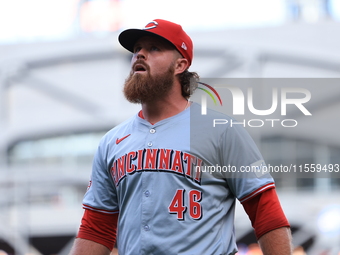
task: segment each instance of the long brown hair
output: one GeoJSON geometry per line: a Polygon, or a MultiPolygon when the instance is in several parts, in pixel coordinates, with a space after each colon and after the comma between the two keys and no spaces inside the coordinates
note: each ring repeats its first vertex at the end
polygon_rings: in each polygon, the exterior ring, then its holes
{"type": "Polygon", "coordinates": [[[191,72],[187,70],[186,69],[183,73],[179,74],[179,79],[182,89],[182,96],[186,98],[187,99],[191,96],[197,87],[198,86],[197,82],[199,81],[199,75],[195,72],[191,72]]]}

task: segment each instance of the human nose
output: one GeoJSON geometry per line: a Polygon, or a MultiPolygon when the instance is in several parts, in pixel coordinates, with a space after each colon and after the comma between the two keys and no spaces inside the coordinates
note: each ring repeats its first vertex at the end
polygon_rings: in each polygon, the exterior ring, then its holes
{"type": "Polygon", "coordinates": [[[147,56],[147,53],[145,49],[141,48],[137,53],[136,56],[137,60],[142,59],[146,60],[147,56]]]}

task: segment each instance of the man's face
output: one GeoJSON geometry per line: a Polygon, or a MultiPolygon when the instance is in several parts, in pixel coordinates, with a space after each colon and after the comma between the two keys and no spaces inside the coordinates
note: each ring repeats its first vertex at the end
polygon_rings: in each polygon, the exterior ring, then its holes
{"type": "Polygon", "coordinates": [[[125,83],[124,88],[124,94],[129,101],[133,103],[145,103],[154,101],[165,97],[171,89],[174,83],[175,74],[174,73],[175,63],[176,59],[180,57],[180,55],[174,47],[168,42],[161,38],[149,36],[146,36],[139,39],[134,46],[134,52],[131,63],[132,67],[130,74],[125,83]]]}

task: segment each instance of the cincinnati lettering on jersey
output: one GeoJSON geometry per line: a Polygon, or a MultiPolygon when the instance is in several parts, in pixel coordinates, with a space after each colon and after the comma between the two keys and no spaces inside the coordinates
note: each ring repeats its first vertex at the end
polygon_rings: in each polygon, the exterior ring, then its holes
{"type": "Polygon", "coordinates": [[[175,150],[165,149],[142,149],[137,151],[133,151],[126,154],[115,160],[111,168],[111,175],[116,186],[118,186],[121,180],[128,174],[133,174],[140,171],[161,171],[174,173],[182,175],[188,177],[192,179],[197,183],[201,183],[201,172],[196,170],[202,166],[203,162],[200,158],[185,152],[175,150]]]}

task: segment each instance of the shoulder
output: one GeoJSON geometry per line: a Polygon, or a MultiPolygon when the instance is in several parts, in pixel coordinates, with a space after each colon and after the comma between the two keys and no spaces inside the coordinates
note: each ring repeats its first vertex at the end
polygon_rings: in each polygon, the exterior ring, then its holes
{"type": "Polygon", "coordinates": [[[212,109],[210,108],[206,108],[206,110],[205,109],[201,104],[194,102],[193,102],[191,106],[191,112],[193,115],[193,117],[197,117],[197,118],[201,117],[202,118],[206,117],[211,118],[222,118],[230,120],[233,119],[228,115],[223,113],[212,109]],[[204,109],[206,113],[202,113],[202,109],[204,109]]]}
{"type": "Polygon", "coordinates": [[[102,138],[100,142],[101,147],[102,146],[106,144],[109,144],[116,141],[117,137],[119,139],[127,135],[132,132],[134,126],[138,125],[138,118],[139,118],[137,114],[135,114],[135,115],[129,118],[128,119],[109,130],[102,138]]]}
{"type": "Polygon", "coordinates": [[[202,108],[200,104],[194,102],[192,105],[190,115],[190,123],[193,128],[191,128],[192,132],[195,129],[203,130],[214,133],[215,135],[225,133],[229,131],[236,132],[244,132],[244,128],[243,125],[235,124],[239,122],[237,120],[228,115],[209,108],[208,107],[203,115],[202,108]]]}
{"type": "Polygon", "coordinates": [[[195,145],[196,140],[200,144],[206,144],[207,140],[213,142],[216,147],[223,148],[228,151],[232,150],[237,152],[241,150],[252,151],[258,151],[257,147],[254,141],[249,133],[241,122],[233,118],[228,115],[208,108],[205,115],[201,114],[201,107],[198,103],[193,103],[192,111],[190,117],[190,125],[191,123],[190,131],[193,138],[192,141],[195,145]]]}

